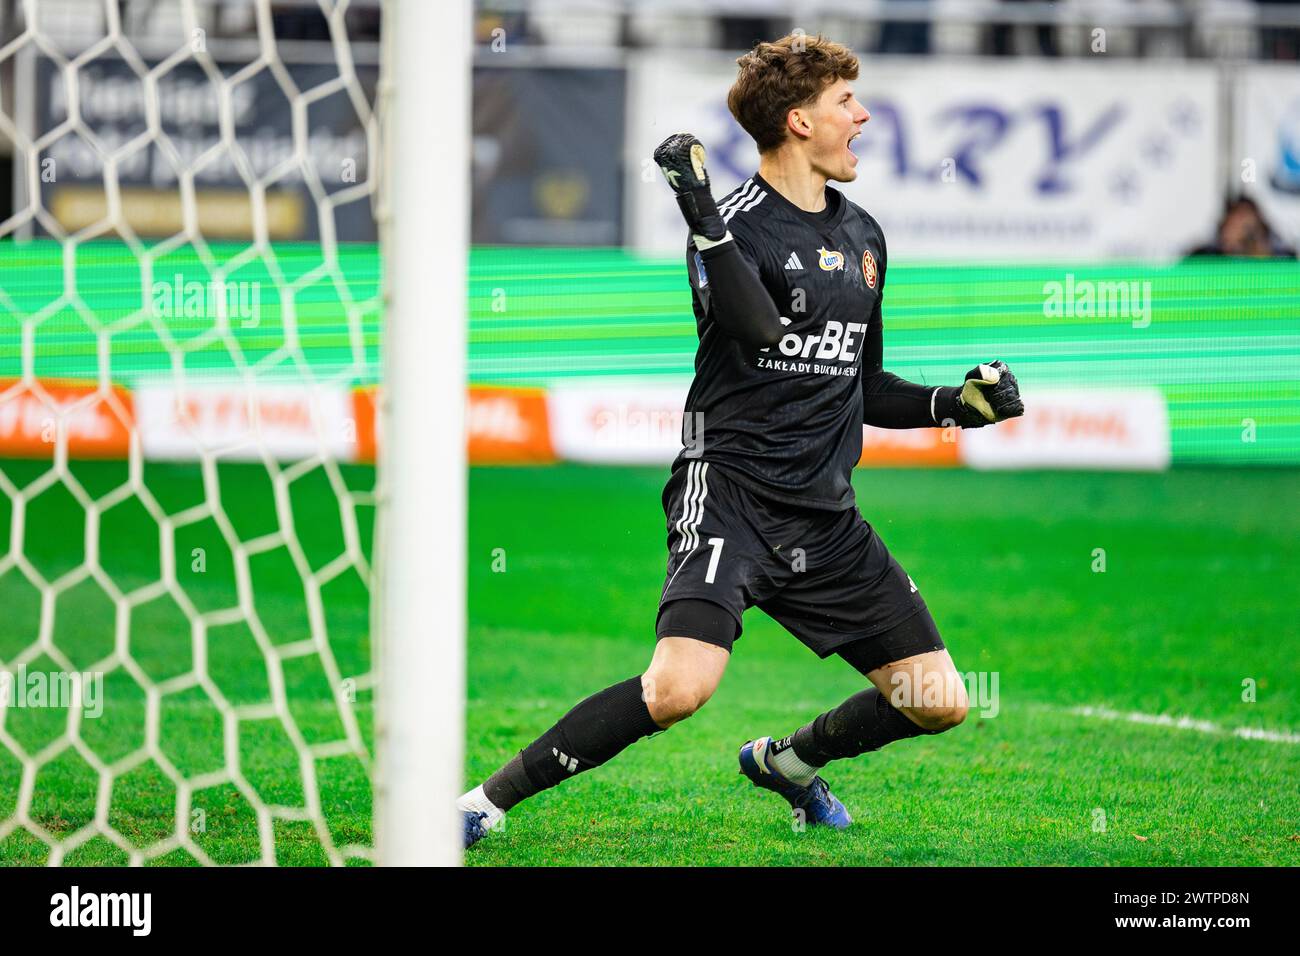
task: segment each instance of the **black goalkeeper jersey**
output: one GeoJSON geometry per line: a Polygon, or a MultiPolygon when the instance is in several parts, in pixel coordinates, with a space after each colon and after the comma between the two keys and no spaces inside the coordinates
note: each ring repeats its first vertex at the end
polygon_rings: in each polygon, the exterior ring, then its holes
{"type": "Polygon", "coordinates": [[[672,469],[700,457],[758,495],[787,504],[840,511],[856,504],[850,476],[861,454],[865,380],[881,373],[882,343],[881,302],[886,270],[886,246],[877,220],[832,188],[826,188],[827,209],[820,213],[803,212],[756,174],[717,203],[736,244],[753,266],[780,313],[784,334],[778,345],[752,350],[723,332],[711,318],[707,267],[690,239],[686,253],[699,341],[683,424],[684,447],[672,469]]]}

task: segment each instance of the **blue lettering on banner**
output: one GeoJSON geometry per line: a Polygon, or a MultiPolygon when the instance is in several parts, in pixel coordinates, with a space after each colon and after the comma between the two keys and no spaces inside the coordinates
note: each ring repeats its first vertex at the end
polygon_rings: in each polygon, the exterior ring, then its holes
{"type": "Polygon", "coordinates": [[[1031,186],[1041,195],[1057,195],[1071,192],[1074,187],[1066,174],[1071,165],[1078,162],[1118,127],[1127,114],[1122,104],[1112,104],[1071,136],[1067,129],[1067,114],[1064,104],[1042,104],[1016,111],[1007,111],[990,102],[974,102],[946,108],[933,117],[933,123],[948,130],[948,144],[942,152],[946,159],[932,164],[915,156],[916,138],[907,117],[893,101],[878,101],[869,106],[875,120],[864,129],[859,155],[879,154],[888,159],[894,178],[941,182],[945,173],[977,192],[986,187],[986,164],[997,150],[1003,148],[1011,131],[1019,124],[1038,123],[1046,136],[1046,154],[1031,186]]]}

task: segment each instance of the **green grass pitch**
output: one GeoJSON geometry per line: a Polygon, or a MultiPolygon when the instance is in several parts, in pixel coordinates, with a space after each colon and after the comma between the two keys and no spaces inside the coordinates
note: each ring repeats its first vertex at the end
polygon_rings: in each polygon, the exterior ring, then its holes
{"type": "MultiPolygon", "coordinates": [[[[998,671],[1001,709],[991,720],[972,715],[949,734],[903,741],[824,771],[856,820],[848,832],[793,832],[786,803],[738,776],[735,751],[749,736],[786,733],[862,687],[864,680],[838,658],[819,660],[761,612],[752,610],[717,694],[696,716],[511,811],[504,832],[491,835],[466,855],[470,864],[962,864],[1215,864],[1300,864],[1300,746],[1078,716],[1079,706],[1196,717],[1223,727],[1293,728],[1300,711],[1295,575],[1300,562],[1300,484],[1295,471],[1181,470],[1159,475],[860,471],[855,476],[859,505],[924,593],[960,671],[998,671]],[[1242,702],[1243,679],[1256,681],[1257,702],[1242,702]],[[1092,572],[1096,548],[1105,548],[1106,572],[1092,572]]],[[[643,670],[653,649],[653,620],[664,569],[663,470],[542,469],[477,471],[470,539],[471,615],[468,778],[477,783],[585,695],[643,670]],[[506,572],[492,572],[494,548],[505,549],[506,572]]]]}
{"type": "MultiPolygon", "coordinates": [[[[720,690],[699,715],[512,811],[505,827],[466,855],[469,865],[572,864],[900,864],[1295,865],[1300,862],[1300,630],[1293,614],[1300,549],[1300,484],[1296,470],[1185,469],[1154,475],[865,470],[855,474],[860,506],[925,594],[959,670],[998,674],[997,716],[971,716],[950,733],[902,742],[827,769],[826,776],[856,819],[845,833],[795,832],[780,798],[754,789],[736,773],[735,749],[751,735],[785,733],[863,686],[862,678],[836,658],[820,661],[759,611],[751,611],[720,690]],[[1083,707],[1197,719],[1201,730],[1085,716],[1083,707]],[[1234,737],[1238,727],[1281,732],[1292,742],[1234,737]],[[1094,572],[1097,549],[1105,549],[1105,572],[1094,572]]],[[[663,580],[665,527],[659,497],[667,470],[558,467],[472,469],[468,554],[470,614],[466,778],[476,784],[583,696],[641,671],[652,653],[654,611],[663,580]]],[[[245,776],[266,803],[301,806],[304,792],[295,751],[277,720],[247,720],[239,724],[238,747],[245,776]]],[[[49,832],[65,837],[94,816],[96,778],[82,757],[68,750],[39,774],[31,813],[49,832]]],[[[336,844],[369,845],[371,800],[363,763],[346,755],[317,761],[323,815],[336,844]]],[[[22,551],[42,573],[60,574],[84,559],[84,525],[72,500],[54,495],[29,507],[22,551]]],[[[160,747],[186,776],[223,762],[217,709],[191,693],[165,706],[160,747]]],[[[109,820],[145,848],[173,829],[176,793],[163,775],[146,768],[115,784],[109,820]]],[[[228,784],[196,793],[208,825],[194,840],[221,863],[256,859],[259,845],[252,806],[228,784]]],[[[364,672],[369,663],[367,593],[356,575],[343,575],[323,592],[331,650],[343,675],[364,672]]],[[[251,569],[258,610],[277,646],[309,634],[301,580],[291,564],[274,553],[251,569]]],[[[254,706],[268,695],[263,656],[238,627],[221,627],[210,636],[208,670],[231,703],[254,706]]],[[[51,641],[82,666],[112,650],[112,613],[91,588],[61,597],[51,641]]],[[[192,648],[184,617],[160,606],[132,621],[131,651],[155,680],[190,668],[192,648]]],[[[337,740],[342,733],[321,661],[308,654],[284,670],[294,721],[311,743],[337,740]]],[[[158,574],[156,531],[137,512],[102,528],[100,560],[116,581],[136,587],[158,574]]],[[[293,487],[293,513],[311,567],[323,567],[341,548],[337,500],[322,477],[313,473],[293,487]]],[[[178,540],[177,555],[208,549],[202,576],[178,561],[178,581],[204,610],[229,606],[235,579],[218,530],[200,522],[178,540]]],[[[88,747],[108,761],[140,745],[143,708],[137,687],[108,678],[105,716],[82,724],[88,747]]],[[[275,527],[266,471],[258,465],[221,466],[222,501],[242,541],[275,527]]],[[[0,661],[33,640],[40,596],[11,570],[0,576],[0,661]]],[[[203,480],[197,465],[149,466],[148,486],[171,514],[202,500],[203,480]]],[[[9,710],[4,730],[33,751],[61,733],[64,711],[9,710]]],[[[321,864],[326,856],[309,824],[276,824],[276,857],[280,863],[321,864]]],[[[49,850],[23,829],[0,841],[0,864],[43,864],[49,850]]],[[[13,812],[21,765],[0,746],[0,823],[13,812]]],[[[121,464],[79,464],[74,471],[95,495],[122,481],[121,464]]],[[[119,849],[98,838],[66,856],[64,863],[124,863],[119,849]]],[[[36,463],[3,461],[0,470],[19,488],[43,470],[36,463]]],[[[0,499],[0,541],[11,542],[12,508],[0,499]]],[[[349,487],[370,489],[372,471],[344,469],[349,487]]],[[[430,542],[429,574],[436,574],[447,545],[430,542]]],[[[371,745],[367,694],[357,708],[367,747],[371,745]]],[[[178,851],[159,862],[194,862],[178,851]]]]}

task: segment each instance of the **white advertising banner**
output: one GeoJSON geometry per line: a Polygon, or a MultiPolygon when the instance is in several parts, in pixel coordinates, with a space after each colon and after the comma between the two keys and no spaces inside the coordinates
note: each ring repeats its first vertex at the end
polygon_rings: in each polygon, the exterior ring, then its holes
{"type": "Polygon", "coordinates": [[[1169,467],[1171,453],[1167,409],[1163,394],[1157,389],[1032,391],[1024,394],[1025,416],[978,429],[962,430],[960,438],[960,456],[967,466],[979,469],[1018,469],[1027,468],[1125,470],[1163,470],[1169,467]]]}
{"type": "MultiPolygon", "coordinates": [[[[1218,83],[1213,66],[1133,63],[999,60],[865,58],[854,90],[873,116],[852,148],[860,157],[857,180],[839,187],[881,222],[893,259],[1079,261],[1136,258],[1170,261],[1210,239],[1222,204],[1216,164],[1219,149],[1218,83]]],[[[632,59],[629,91],[627,215],[639,250],[663,255],[681,251],[686,237],[678,209],[651,158],[656,145],[672,132],[691,131],[707,145],[715,195],[719,198],[757,170],[757,151],[726,108],[726,95],[737,73],[733,58],[645,52],[632,59]]]]}
{"type": "Polygon", "coordinates": [[[615,380],[579,385],[558,385],[547,393],[547,402],[551,439],[557,458],[571,461],[626,464],[669,464],[683,448],[683,411],[690,381],[658,385],[632,385],[615,380]]]}
{"type": "MultiPolygon", "coordinates": [[[[865,464],[946,467],[960,464],[979,469],[1058,469],[1163,470],[1169,466],[1171,452],[1166,403],[1159,389],[1038,390],[1025,394],[1026,415],[988,427],[957,431],[955,443],[946,440],[942,429],[864,430],[865,464]]],[[[547,392],[546,401],[555,456],[560,460],[609,464],[669,464],[683,448],[683,410],[689,382],[632,385],[615,379],[574,385],[559,384],[547,392]]],[[[687,422],[687,436],[707,447],[707,424],[687,422]]]]}
{"type": "Polygon", "coordinates": [[[1245,67],[1236,76],[1235,90],[1234,173],[1238,189],[1256,200],[1272,228],[1292,246],[1300,246],[1300,66],[1275,64],[1245,67]]]}
{"type": "Polygon", "coordinates": [[[228,460],[259,460],[264,452],[277,459],[300,459],[321,453],[343,461],[355,458],[356,428],[350,391],[340,387],[312,387],[297,385],[262,385],[252,395],[238,384],[191,385],[182,393],[170,386],[145,384],[135,391],[135,410],[144,456],[149,459],[198,460],[206,451],[228,460]]]}

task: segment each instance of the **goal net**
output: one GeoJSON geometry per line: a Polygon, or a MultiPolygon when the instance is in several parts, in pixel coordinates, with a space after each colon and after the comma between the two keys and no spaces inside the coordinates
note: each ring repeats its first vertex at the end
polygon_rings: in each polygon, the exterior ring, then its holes
{"type": "MultiPolygon", "coordinates": [[[[408,163],[421,147],[391,133],[415,105],[379,40],[380,16],[392,17],[395,3],[162,2],[135,6],[109,0],[24,0],[0,27],[0,152],[12,165],[12,203],[0,209],[0,864],[350,864],[370,861],[455,862],[451,804],[460,777],[460,621],[452,611],[434,632],[428,611],[460,578],[408,595],[419,574],[437,573],[429,502],[404,500],[439,460],[453,469],[459,458],[454,347],[440,394],[401,369],[431,354],[414,305],[429,287],[409,286],[413,248],[393,267],[404,215],[430,196],[408,163]],[[386,832],[411,836],[405,856],[376,849],[376,812],[386,832]],[[400,209],[385,190],[412,181],[400,209]],[[427,545],[421,568],[412,568],[413,538],[427,545]],[[391,667],[407,675],[385,699],[391,667]]],[[[449,227],[440,253],[457,282],[463,299],[464,235],[449,227]]],[[[426,30],[429,4],[404,3],[396,15],[426,30]]],[[[453,346],[460,332],[455,307],[442,309],[453,346]]],[[[462,560],[450,538],[439,545],[451,566],[462,560]]]]}

